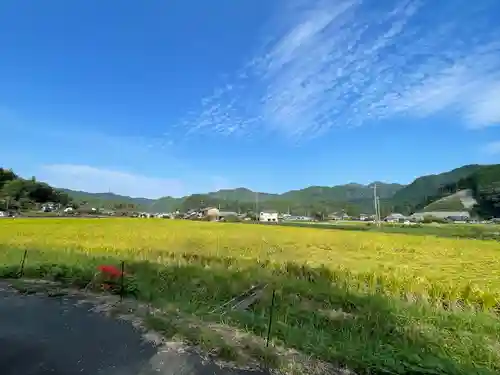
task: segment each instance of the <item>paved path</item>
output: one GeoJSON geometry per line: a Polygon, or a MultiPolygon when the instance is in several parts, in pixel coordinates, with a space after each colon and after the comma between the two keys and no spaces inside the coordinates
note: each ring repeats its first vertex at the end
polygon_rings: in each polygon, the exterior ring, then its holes
{"type": "Polygon", "coordinates": [[[79,304],[75,297],[51,298],[38,295],[21,295],[10,290],[0,283],[0,375],[150,375],[154,374],[165,375],[264,375],[264,373],[229,369],[223,369],[213,363],[203,363],[200,357],[196,354],[162,350],[143,340],[141,334],[126,321],[118,320],[90,310],[91,305],[79,304]]]}

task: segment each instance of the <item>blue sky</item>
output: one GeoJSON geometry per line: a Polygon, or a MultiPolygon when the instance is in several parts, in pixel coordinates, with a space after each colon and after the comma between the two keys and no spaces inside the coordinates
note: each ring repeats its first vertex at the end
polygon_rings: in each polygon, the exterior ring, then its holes
{"type": "Polygon", "coordinates": [[[261,191],[280,192],[312,185],[333,185],[351,182],[368,183],[375,180],[407,183],[419,175],[440,172],[470,163],[500,163],[500,27],[496,15],[500,14],[499,0],[384,0],[211,0],[132,1],[72,0],[8,0],[0,2],[0,129],[4,137],[0,151],[1,166],[10,167],[25,177],[33,175],[54,185],[95,192],[108,191],[135,196],[160,197],[244,186],[261,191]]]}

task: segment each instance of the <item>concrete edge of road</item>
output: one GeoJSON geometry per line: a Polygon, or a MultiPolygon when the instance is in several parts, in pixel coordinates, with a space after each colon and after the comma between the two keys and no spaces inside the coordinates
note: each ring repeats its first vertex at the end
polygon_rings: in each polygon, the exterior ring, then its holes
{"type": "Polygon", "coordinates": [[[20,279],[2,279],[0,283],[0,292],[14,294],[20,297],[28,297],[32,296],[52,301],[56,298],[75,300],[74,306],[91,306],[91,308],[85,307],[90,311],[128,323],[136,330],[143,340],[156,348],[157,354],[151,360],[153,366],[162,366],[168,362],[170,367],[175,367],[175,370],[165,369],[157,374],[174,375],[266,375],[271,373],[255,363],[245,366],[223,360],[205,352],[200,348],[177,341],[171,341],[166,339],[160,334],[145,326],[142,317],[150,311],[151,307],[131,299],[124,299],[121,303],[119,296],[102,294],[67,288],[56,282],[40,280],[20,279]]]}

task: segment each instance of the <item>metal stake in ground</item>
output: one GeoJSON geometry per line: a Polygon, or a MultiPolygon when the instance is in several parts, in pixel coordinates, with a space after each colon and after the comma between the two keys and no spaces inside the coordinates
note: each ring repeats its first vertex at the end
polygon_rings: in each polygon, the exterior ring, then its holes
{"type": "Polygon", "coordinates": [[[125,263],[123,260],[121,263],[121,267],[120,284],[120,301],[123,301],[124,289],[124,277],[125,263]]]}
{"type": "Polygon", "coordinates": [[[25,263],[27,256],[28,250],[25,250],[23,256],[20,267],[19,273],[19,277],[23,277],[24,273],[24,269],[25,263]]]}
{"type": "Polygon", "coordinates": [[[267,338],[266,343],[266,347],[270,346],[269,345],[273,317],[274,306],[275,300],[275,289],[273,289],[272,298],[270,309],[270,313],[269,320],[267,338]]]}

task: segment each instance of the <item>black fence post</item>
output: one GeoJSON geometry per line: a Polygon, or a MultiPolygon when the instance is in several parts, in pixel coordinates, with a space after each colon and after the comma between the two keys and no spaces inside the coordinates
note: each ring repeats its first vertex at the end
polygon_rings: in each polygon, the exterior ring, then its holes
{"type": "Polygon", "coordinates": [[[24,273],[24,269],[25,263],[27,256],[28,251],[27,248],[24,252],[20,266],[19,275],[19,277],[23,277],[24,273]]]}
{"type": "Polygon", "coordinates": [[[124,290],[124,277],[125,267],[125,263],[123,260],[121,263],[121,267],[120,284],[120,302],[124,301],[123,300],[124,290]]]}
{"type": "Polygon", "coordinates": [[[270,338],[272,325],[273,317],[274,306],[275,300],[275,289],[273,289],[272,299],[270,309],[270,313],[268,326],[268,330],[266,343],[266,347],[270,346],[269,345],[270,338]]]}

